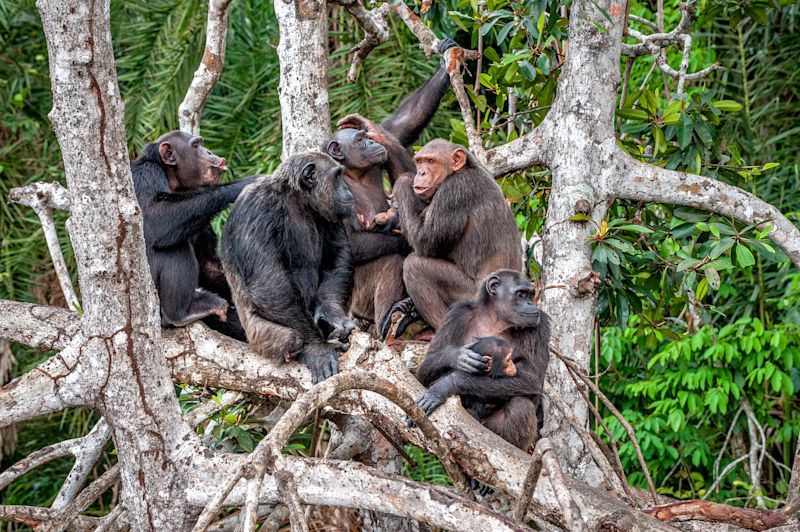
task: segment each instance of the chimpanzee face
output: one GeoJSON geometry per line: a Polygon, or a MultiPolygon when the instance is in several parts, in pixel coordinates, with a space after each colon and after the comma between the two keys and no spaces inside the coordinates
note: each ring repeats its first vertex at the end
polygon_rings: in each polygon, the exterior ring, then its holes
{"type": "Polygon", "coordinates": [[[534,302],[535,288],[521,273],[511,270],[502,270],[493,273],[487,278],[484,285],[487,293],[493,299],[495,308],[499,316],[505,321],[515,327],[526,328],[538,327],[540,320],[540,310],[534,302]]]}
{"type": "Polygon", "coordinates": [[[344,168],[330,157],[324,154],[311,152],[301,156],[304,163],[300,172],[299,186],[309,193],[309,202],[314,210],[327,220],[332,221],[350,215],[355,202],[354,197],[342,178],[344,168]]]}
{"type": "Polygon", "coordinates": [[[415,162],[417,170],[413,183],[413,190],[420,199],[429,203],[438,189],[448,176],[464,167],[467,160],[467,154],[463,148],[435,140],[423,147],[415,156],[415,162]]]}
{"type": "Polygon", "coordinates": [[[384,164],[387,159],[387,153],[385,147],[369,137],[366,131],[347,128],[335,132],[331,141],[325,147],[325,152],[341,164],[350,169],[366,169],[378,164],[384,164]]]}
{"type": "Polygon", "coordinates": [[[222,173],[227,170],[226,160],[216,155],[205,147],[202,137],[190,135],[181,131],[175,131],[168,134],[159,139],[159,152],[163,164],[174,168],[174,174],[178,181],[176,190],[196,189],[200,187],[218,184],[222,173]]]}

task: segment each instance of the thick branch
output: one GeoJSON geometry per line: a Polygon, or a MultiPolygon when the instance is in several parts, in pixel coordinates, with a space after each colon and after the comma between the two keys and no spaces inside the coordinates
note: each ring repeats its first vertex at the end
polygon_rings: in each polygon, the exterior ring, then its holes
{"type": "MultiPolygon", "coordinates": [[[[300,500],[303,504],[341,506],[379,512],[410,518],[449,530],[510,530],[518,531],[529,529],[444,487],[420,483],[360,464],[319,459],[305,459],[285,456],[285,466],[295,479],[300,500]]],[[[213,458],[214,464],[204,464],[196,477],[201,480],[191,488],[190,500],[193,505],[202,506],[211,499],[229,472],[237,468],[247,457],[228,455],[213,458]]],[[[279,491],[274,476],[265,476],[260,496],[260,504],[274,504],[283,501],[283,494],[279,491]]],[[[225,501],[225,506],[239,506],[244,503],[246,482],[240,482],[225,501]]]]}
{"type": "Polygon", "coordinates": [[[62,308],[5,300],[0,300],[0,338],[23,344],[41,351],[64,349],[76,334],[80,328],[79,316],[75,313],[62,308]]]}
{"type": "Polygon", "coordinates": [[[619,178],[614,187],[612,194],[618,198],[639,201],[663,203],[693,207],[736,219],[747,224],[753,224],[762,229],[769,225],[773,228],[769,234],[770,239],[783,250],[796,266],[800,267],[800,231],[776,208],[744,190],[711,178],[669,170],[635,160],[625,154],[621,154],[624,160],[619,173],[619,178]]]}
{"type": "Polygon", "coordinates": [[[179,108],[179,119],[180,129],[193,135],[199,135],[199,125],[202,109],[208,96],[218,81],[223,69],[226,45],[227,22],[228,24],[227,9],[231,0],[209,0],[206,34],[206,43],[203,57],[184,99],[179,108]]]}
{"type": "Polygon", "coordinates": [[[780,511],[760,510],[745,508],[739,508],[723,504],[700,500],[693,500],[679,502],[653,507],[642,511],[664,521],[704,520],[713,522],[734,524],[747,529],[759,531],[765,530],[779,526],[787,522],[787,516],[780,511]]]}
{"type": "Polygon", "coordinates": [[[385,3],[373,10],[367,10],[361,0],[338,0],[339,4],[343,6],[355,19],[359,26],[364,30],[365,38],[351,49],[354,54],[348,76],[348,82],[356,82],[358,74],[358,70],[365,59],[375,47],[387,41],[389,37],[388,15],[389,11],[389,5],[385,3]]]}
{"type": "Polygon", "coordinates": [[[94,382],[89,387],[80,347],[76,346],[80,339],[75,341],[58,354],[0,388],[0,427],[60,411],[70,406],[82,406],[89,405],[93,402],[94,382]]]}
{"type": "Polygon", "coordinates": [[[495,178],[515,172],[524,170],[533,166],[542,165],[547,165],[545,150],[543,146],[545,136],[543,130],[548,122],[544,122],[533,130],[508,143],[486,151],[486,165],[495,178]]]}

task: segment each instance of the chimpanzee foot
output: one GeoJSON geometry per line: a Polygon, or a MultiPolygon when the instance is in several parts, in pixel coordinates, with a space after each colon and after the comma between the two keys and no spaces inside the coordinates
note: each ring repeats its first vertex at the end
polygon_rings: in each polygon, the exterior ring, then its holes
{"type": "Polygon", "coordinates": [[[478,491],[478,493],[484,497],[494,492],[494,490],[489,486],[478,481],[472,477],[468,477],[471,490],[478,491]]]}
{"type": "Polygon", "coordinates": [[[391,329],[393,316],[396,312],[400,312],[402,316],[398,322],[397,329],[395,336],[401,336],[409,325],[421,319],[415,307],[411,298],[405,298],[394,303],[387,313],[382,322],[380,328],[379,333],[382,340],[386,339],[391,329]]]}

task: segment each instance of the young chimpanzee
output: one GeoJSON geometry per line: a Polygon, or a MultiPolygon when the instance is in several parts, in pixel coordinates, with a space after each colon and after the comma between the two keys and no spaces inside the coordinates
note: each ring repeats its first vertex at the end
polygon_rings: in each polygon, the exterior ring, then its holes
{"type": "MultiPolygon", "coordinates": [[[[346,225],[351,244],[355,268],[354,287],[350,310],[358,317],[374,321],[382,337],[388,333],[388,310],[397,301],[406,296],[401,276],[403,258],[410,250],[405,238],[391,226],[379,223],[383,213],[389,209],[383,182],[384,170],[392,187],[400,174],[415,171],[408,149],[431,120],[450,84],[443,58],[440,67],[433,77],[404,100],[393,115],[383,120],[379,125],[358,115],[349,115],[338,122],[339,128],[325,145],[323,150],[345,167],[344,179],[355,197],[355,208],[346,225]]],[[[457,44],[450,39],[443,39],[438,46],[440,54],[457,44]]]]}
{"type": "Polygon", "coordinates": [[[354,199],[342,178],[342,167],[326,154],[308,152],[293,156],[281,164],[272,176],[261,178],[238,199],[226,224],[222,239],[222,262],[233,293],[233,297],[250,344],[259,354],[287,362],[296,357],[309,368],[314,383],[338,373],[337,355],[347,348],[349,335],[356,325],[348,318],[347,303],[352,285],[352,269],[350,248],[342,219],[350,214],[354,199]]]}
{"type": "Polygon", "coordinates": [[[520,449],[527,450],[534,442],[541,424],[541,395],[549,358],[548,346],[550,333],[549,317],[533,303],[534,287],[521,273],[513,270],[499,270],[486,277],[473,299],[456,303],[448,312],[416,374],[418,380],[429,388],[417,402],[428,415],[437,408],[450,396],[459,395],[465,408],[485,426],[520,449]],[[486,358],[493,348],[503,350],[503,344],[485,337],[499,337],[510,344],[512,366],[501,362],[504,378],[495,378],[497,361],[489,363],[486,358]]]}
{"type": "Polygon", "coordinates": [[[204,147],[203,139],[180,131],[172,131],[144,147],[139,157],[130,163],[136,195],[143,214],[145,243],[151,273],[160,298],[162,326],[182,326],[199,319],[204,319],[208,325],[232,337],[244,340],[244,332],[233,309],[229,309],[228,299],[230,294],[216,251],[216,238],[210,225],[211,218],[236,199],[244,187],[255,178],[247,178],[225,185],[218,185],[221,174],[227,170],[226,161],[204,147]]]}
{"type": "Polygon", "coordinates": [[[520,240],[513,214],[496,182],[465,148],[438,138],[425,146],[415,155],[416,175],[405,175],[399,178],[394,189],[402,230],[414,252],[406,258],[403,265],[403,278],[411,299],[401,300],[393,306],[390,313],[398,309],[406,313],[414,307],[428,324],[438,330],[448,309],[454,302],[469,298],[474,293],[480,279],[490,272],[500,269],[521,270],[523,265],[520,240]]]}

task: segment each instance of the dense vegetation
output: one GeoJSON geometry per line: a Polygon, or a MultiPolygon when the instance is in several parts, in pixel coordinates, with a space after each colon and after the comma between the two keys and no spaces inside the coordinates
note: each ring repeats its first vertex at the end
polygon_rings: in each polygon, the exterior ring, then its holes
{"type": "MultiPolygon", "coordinates": [[[[759,444],[764,452],[759,471],[751,471],[749,460],[739,460],[709,497],[714,500],[769,506],[785,496],[787,473],[800,427],[800,315],[796,308],[800,291],[800,274],[756,229],[689,209],[619,202],[592,238],[594,266],[604,280],[598,304],[597,359],[593,369],[605,391],[634,426],[657,486],[665,493],[680,498],[704,496],[721,471],[759,444]]],[[[630,66],[629,87],[618,111],[619,140],[632,155],[671,168],[712,176],[750,190],[795,220],[800,210],[800,157],[796,140],[799,114],[800,5],[718,0],[700,7],[690,67],[694,72],[717,60],[724,67],[677,98],[674,83],[651,71],[652,57],[641,57],[630,66]]],[[[488,143],[504,143],[542,121],[555,94],[567,29],[560,1],[449,1],[434,2],[426,17],[439,35],[452,35],[465,47],[483,49],[482,69],[471,97],[488,143]]],[[[202,53],[206,3],[195,0],[112,2],[112,27],[131,155],[162,132],[177,127],[177,109],[202,53]]],[[[201,129],[209,147],[229,158],[232,177],[269,171],[279,163],[280,133],[278,98],[277,28],[270,0],[241,0],[232,5],[225,70],[205,109],[201,129]]],[[[33,0],[0,1],[0,193],[32,181],[64,180],[59,150],[46,115],[50,108],[47,50],[33,0]]],[[[401,24],[395,24],[392,39],[369,57],[357,83],[347,84],[348,50],[358,39],[353,21],[339,9],[331,13],[331,113],[334,120],[354,111],[380,119],[437,68],[437,60],[425,58],[401,24]]],[[[0,201],[0,298],[55,303],[63,302],[37,219],[30,209],[0,201]]],[[[526,237],[542,228],[550,177],[544,169],[504,178],[501,183],[526,237]]],[[[17,451],[2,460],[3,468],[43,445],[85,433],[93,417],[86,410],[26,424],[20,431],[17,451]]],[[[243,402],[217,415],[209,442],[249,451],[264,431],[250,404],[243,402]]],[[[71,464],[61,460],[22,478],[2,495],[6,504],[48,504],[71,464]]],[[[450,96],[425,137],[448,136],[465,143],[464,126],[450,96]]],[[[631,483],[645,486],[623,428],[611,416],[604,421],[618,442],[631,483]]],[[[415,451],[413,477],[439,481],[446,477],[428,456],[415,451]]],[[[15,348],[15,375],[34,367],[46,355],[15,348]]],[[[655,3],[632,2],[630,12],[654,20],[655,3]]],[[[199,395],[216,393],[184,387],[179,390],[186,408],[191,408],[199,395]]],[[[311,429],[292,440],[291,451],[306,452],[312,440],[311,429]]],[[[668,30],[680,19],[676,2],[670,2],[664,16],[668,30]]],[[[679,49],[668,54],[673,65],[681,61],[679,49]]],[[[69,242],[62,230],[62,246],[69,256],[69,242]]],[[[99,471],[115,459],[109,452],[99,471]]]]}

